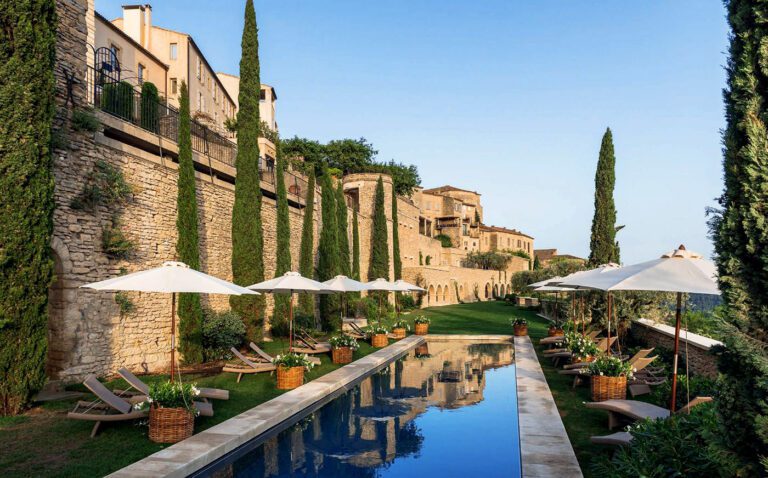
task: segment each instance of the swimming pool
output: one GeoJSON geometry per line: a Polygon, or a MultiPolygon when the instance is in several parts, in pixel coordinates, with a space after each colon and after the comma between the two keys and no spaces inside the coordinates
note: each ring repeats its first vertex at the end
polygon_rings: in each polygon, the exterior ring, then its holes
{"type": "Polygon", "coordinates": [[[306,416],[250,443],[201,472],[201,476],[264,477],[323,477],[498,476],[511,477],[520,476],[520,457],[515,370],[513,362],[514,349],[511,343],[472,343],[461,341],[439,341],[422,345],[391,363],[306,416]]]}

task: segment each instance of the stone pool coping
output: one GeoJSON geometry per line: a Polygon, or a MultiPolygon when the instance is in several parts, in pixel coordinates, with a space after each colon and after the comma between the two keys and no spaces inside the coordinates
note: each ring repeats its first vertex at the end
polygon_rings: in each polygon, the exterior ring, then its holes
{"type": "Polygon", "coordinates": [[[352,383],[369,372],[426,341],[425,336],[414,336],[408,337],[316,379],[304,385],[248,410],[236,416],[108,475],[115,478],[176,477],[184,477],[204,467],[327,396],[352,383]]]}
{"type": "Polygon", "coordinates": [[[583,477],[581,469],[538,360],[532,342],[528,336],[514,337],[518,401],[522,473],[523,478],[563,476],[564,477],[583,477]]]}

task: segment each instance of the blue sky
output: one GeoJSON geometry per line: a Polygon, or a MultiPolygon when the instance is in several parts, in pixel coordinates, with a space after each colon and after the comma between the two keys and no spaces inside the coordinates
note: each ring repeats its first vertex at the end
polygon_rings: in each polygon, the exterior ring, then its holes
{"type": "MultiPolygon", "coordinates": [[[[713,205],[722,188],[720,129],[724,126],[722,98],[728,35],[724,9],[720,1],[481,1],[434,0],[373,2],[339,1],[257,0],[262,81],[277,88],[277,117],[282,137],[297,135],[320,140],[365,137],[379,149],[379,159],[417,164],[425,187],[449,184],[482,192],[486,223],[517,228],[535,237],[536,248],[558,248],[561,252],[587,256],[593,207],[594,173],[602,134],[608,126],[613,130],[617,160],[615,196],[619,223],[627,226],[619,235],[624,263],[651,259],[681,243],[708,256],[712,250],[706,227],[705,207],[713,205]]],[[[238,74],[244,1],[163,0],[153,3],[153,24],[191,33],[215,69],[238,74]]],[[[118,17],[124,0],[96,0],[96,9],[108,18],[118,17]]]]}

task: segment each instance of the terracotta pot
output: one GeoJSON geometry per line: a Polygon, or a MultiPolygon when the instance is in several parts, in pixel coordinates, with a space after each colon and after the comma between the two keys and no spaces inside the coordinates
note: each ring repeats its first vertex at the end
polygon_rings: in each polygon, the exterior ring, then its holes
{"type": "Polygon", "coordinates": [[[332,360],[334,364],[347,364],[352,362],[353,352],[350,347],[340,347],[336,348],[332,348],[332,360]]]}
{"type": "Polygon", "coordinates": [[[525,336],[527,335],[528,327],[527,325],[514,325],[514,335],[517,336],[525,336]]]}
{"type": "Polygon", "coordinates": [[[371,336],[371,344],[372,346],[377,348],[386,347],[388,344],[388,339],[387,334],[376,334],[371,336]]]}
{"type": "Polygon", "coordinates": [[[293,367],[277,366],[277,389],[282,390],[288,390],[296,388],[303,384],[304,374],[305,368],[302,366],[293,367]]]}
{"type": "Polygon", "coordinates": [[[416,323],[415,326],[415,334],[418,335],[426,335],[428,334],[429,324],[423,323],[416,323]]]}
{"type": "Polygon", "coordinates": [[[406,329],[404,328],[398,327],[392,329],[392,333],[396,339],[401,339],[406,337],[406,329]]]}
{"type": "Polygon", "coordinates": [[[194,414],[185,408],[174,408],[152,407],[149,413],[149,437],[153,442],[160,443],[176,443],[192,436],[194,427],[194,414]]]}
{"type": "Polygon", "coordinates": [[[548,328],[548,336],[552,337],[555,336],[564,336],[564,331],[562,328],[558,328],[553,326],[548,328]]]}
{"type": "Polygon", "coordinates": [[[591,376],[591,384],[592,400],[597,402],[612,399],[626,399],[627,380],[626,376],[614,377],[595,375],[591,376]]]}

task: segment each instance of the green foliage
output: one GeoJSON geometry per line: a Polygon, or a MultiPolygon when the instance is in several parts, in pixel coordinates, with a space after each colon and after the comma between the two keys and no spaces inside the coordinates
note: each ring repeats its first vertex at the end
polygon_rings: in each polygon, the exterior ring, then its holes
{"type": "Polygon", "coordinates": [[[117,292],[114,297],[114,301],[118,306],[120,310],[121,315],[126,315],[134,312],[136,307],[134,303],[128,295],[124,292],[117,292]]]}
{"type": "Polygon", "coordinates": [[[199,395],[199,391],[193,383],[177,381],[173,382],[167,381],[162,382],[153,382],[149,384],[148,402],[153,406],[165,408],[185,408],[191,412],[195,412],[194,403],[195,396],[199,395]]]}
{"type": "Polygon", "coordinates": [[[453,245],[452,240],[450,236],[441,233],[435,236],[434,235],[434,239],[438,240],[441,242],[441,246],[445,248],[449,248],[454,246],[453,245]]]}
{"type": "Polygon", "coordinates": [[[134,116],[134,93],[133,86],[129,83],[125,81],[121,81],[118,83],[108,83],[103,86],[101,94],[101,109],[131,122],[134,116]]]}
{"type": "Polygon", "coordinates": [[[596,477],[611,478],[638,477],[656,478],[671,477],[692,477],[696,476],[719,477],[746,476],[739,473],[732,453],[728,451],[718,436],[718,426],[715,408],[710,404],[703,404],[692,409],[691,414],[679,414],[664,420],[645,420],[630,428],[633,439],[630,446],[619,448],[611,458],[604,454],[594,463],[593,472],[596,477]]]}
{"type": "MultiPolygon", "coordinates": [[[[302,232],[300,248],[299,271],[302,276],[309,278],[315,278],[314,257],[314,214],[315,176],[314,171],[309,171],[308,184],[305,200],[305,204],[302,228],[302,232]]],[[[315,300],[313,294],[299,294],[298,303],[298,310],[300,314],[312,317],[315,315],[315,300]]]]}
{"type": "Polygon", "coordinates": [[[423,254],[420,250],[419,252],[419,266],[424,265],[423,262],[424,256],[423,258],[423,254]]]}
{"type": "Polygon", "coordinates": [[[521,326],[526,325],[528,324],[527,320],[523,317],[517,317],[515,318],[514,318],[510,321],[513,326],[521,326]]]}
{"type": "Polygon", "coordinates": [[[239,348],[245,340],[246,330],[245,326],[241,318],[234,312],[230,310],[221,312],[210,310],[205,310],[202,323],[203,346],[205,361],[222,360],[226,360],[231,358],[231,347],[239,348]]]}
{"type": "Polygon", "coordinates": [[[376,323],[366,328],[366,333],[367,331],[368,336],[376,335],[387,334],[389,333],[389,329],[385,326],[379,323],[376,323]]]}
{"type": "MultiPolygon", "coordinates": [[[[629,378],[632,377],[632,365],[627,361],[622,361],[620,357],[604,354],[600,354],[594,362],[590,363],[587,368],[589,374],[594,375],[612,377],[617,377],[624,376],[629,378]]],[[[597,347],[591,339],[578,336],[581,339],[579,343],[578,339],[570,342],[569,345],[578,343],[577,351],[580,356],[593,355],[597,354],[597,347]]]]}
{"type": "Polygon", "coordinates": [[[69,149],[70,145],[69,138],[65,135],[63,131],[59,129],[53,129],[51,135],[51,150],[61,149],[62,150],[69,149]]]}
{"type": "Polygon", "coordinates": [[[585,266],[581,261],[573,260],[566,260],[562,261],[550,262],[546,268],[536,269],[529,271],[522,271],[512,274],[511,279],[512,290],[519,294],[532,292],[528,288],[529,284],[558,276],[565,276],[577,271],[584,270],[585,266]]]}
{"type": "MultiPolygon", "coordinates": [[[[142,85],[141,91],[140,116],[140,124],[142,128],[156,133],[159,129],[159,113],[158,109],[160,102],[157,88],[152,82],[145,81],[142,85]]],[[[181,96],[186,95],[182,90],[181,96]]],[[[186,109],[189,110],[188,104],[186,109]]]]}
{"type": "Polygon", "coordinates": [[[410,325],[408,321],[404,319],[400,319],[395,321],[391,324],[391,325],[393,329],[400,328],[407,330],[405,331],[410,331],[410,325]]]}
{"type": "Polygon", "coordinates": [[[427,265],[431,265],[431,257],[432,256],[428,255],[424,258],[424,264],[427,265]]]}
{"type": "Polygon", "coordinates": [[[121,170],[104,160],[97,160],[92,171],[89,172],[85,179],[83,189],[69,204],[72,209],[93,212],[98,205],[103,205],[110,211],[116,205],[122,204],[130,198],[133,193],[133,188],[127,183],[121,170]]]}
{"type": "MultiPolygon", "coordinates": [[[[261,214],[262,202],[258,165],[259,155],[258,139],[260,126],[259,107],[260,90],[258,42],[258,36],[253,0],[246,0],[245,17],[241,46],[239,104],[237,116],[237,128],[238,145],[236,162],[237,172],[235,187],[235,198],[232,216],[232,266],[233,280],[237,285],[245,286],[264,281],[263,244],[263,234],[261,214]]],[[[241,316],[246,326],[248,340],[258,342],[261,336],[265,302],[264,295],[231,296],[230,305],[235,312],[241,316]]]]}
{"type": "Polygon", "coordinates": [[[378,278],[383,278],[389,281],[389,251],[388,242],[387,223],[385,211],[385,195],[382,177],[380,176],[378,180],[375,192],[370,249],[371,252],[368,276],[370,280],[374,280],[378,278]]]}
{"type": "Polygon", "coordinates": [[[421,315],[417,315],[414,319],[414,323],[417,324],[430,324],[432,320],[425,316],[420,314],[421,315]]]}
{"type": "Polygon", "coordinates": [[[277,366],[286,367],[303,367],[307,370],[310,370],[316,365],[312,362],[311,362],[306,354],[288,353],[277,355],[273,360],[273,364],[277,366]]]}
{"type": "MultiPolygon", "coordinates": [[[[340,273],[338,231],[336,209],[336,194],[328,174],[324,174],[321,179],[322,197],[321,207],[322,225],[319,242],[318,255],[318,280],[323,281],[331,279],[340,273]]],[[[341,328],[339,313],[339,299],[337,294],[325,294],[320,296],[320,305],[321,323],[325,329],[335,330],[341,328]]]]}
{"type": "MultiPolygon", "coordinates": [[[[289,210],[286,188],[284,178],[285,163],[283,159],[279,157],[275,168],[276,182],[277,204],[276,245],[276,256],[275,277],[281,276],[287,272],[291,271],[292,265],[292,261],[290,247],[290,235],[291,237],[289,210]]],[[[273,318],[276,320],[283,320],[289,317],[289,301],[292,298],[286,294],[274,294],[274,301],[273,318]]]]}
{"type": "Polygon", "coordinates": [[[536,257],[534,257],[533,268],[533,270],[540,270],[542,267],[539,259],[536,255],[536,257]]]}
{"type": "Polygon", "coordinates": [[[100,124],[94,113],[92,108],[87,108],[83,109],[77,109],[73,110],[71,120],[72,128],[76,131],[82,131],[95,132],[99,130],[100,124]]]}
{"type": "Polygon", "coordinates": [[[515,250],[508,250],[502,251],[509,254],[513,256],[521,257],[522,258],[530,261],[531,259],[530,255],[525,251],[517,249],[515,250]]]}
{"type": "Polygon", "coordinates": [[[412,295],[410,293],[401,295],[398,301],[401,311],[406,311],[411,310],[416,308],[416,301],[412,295]]]}
{"type": "Polygon", "coordinates": [[[238,129],[237,119],[236,115],[232,117],[227,117],[224,121],[224,126],[227,131],[231,133],[236,133],[238,129]]]}
{"type": "Polygon", "coordinates": [[[280,140],[278,132],[272,129],[266,121],[262,120],[260,122],[260,136],[272,142],[273,144],[278,145],[280,144],[280,140]]]}
{"type": "MultiPolygon", "coordinates": [[[[192,155],[191,136],[191,122],[188,89],[186,83],[182,81],[180,87],[179,132],[179,166],[177,182],[177,211],[176,226],[177,232],[176,253],[178,260],[186,264],[192,269],[199,270],[200,266],[199,249],[198,218],[195,175],[192,155]]],[[[199,294],[181,293],[178,298],[179,336],[179,349],[184,363],[199,363],[203,361],[203,337],[202,328],[203,314],[199,294]]]]}
{"type": "Polygon", "coordinates": [[[351,278],[360,281],[360,244],[358,220],[358,213],[356,208],[353,212],[353,231],[352,235],[353,239],[352,252],[352,266],[351,270],[352,274],[351,278]]]}
{"type": "MultiPolygon", "coordinates": [[[[692,399],[696,397],[714,397],[717,393],[717,381],[703,376],[691,376],[689,380],[687,375],[679,374],[677,379],[676,398],[676,405],[675,409],[678,410],[684,406],[692,399]]],[[[659,406],[666,408],[669,407],[671,396],[671,380],[667,380],[666,382],[653,388],[652,395],[652,401],[659,406]]],[[[679,372],[684,370],[677,369],[679,372]]]]}
{"type": "Polygon", "coordinates": [[[351,275],[351,264],[348,229],[348,210],[344,193],[342,181],[339,180],[336,193],[336,211],[338,232],[337,232],[339,255],[340,273],[348,277],[351,275]]]}
{"type": "Polygon", "coordinates": [[[469,252],[463,262],[464,267],[488,270],[505,270],[511,260],[511,255],[494,251],[481,252],[469,252]]]}
{"type": "Polygon", "coordinates": [[[331,347],[335,348],[348,347],[353,350],[357,350],[359,347],[357,340],[349,335],[342,334],[331,337],[329,340],[331,347]]]}
{"type": "Polygon", "coordinates": [[[590,249],[589,264],[594,267],[612,262],[619,263],[618,249],[615,238],[616,210],[613,197],[615,182],[615,157],[611,131],[609,127],[603,136],[595,178],[595,190],[594,213],[590,243],[590,249]]]}
{"type": "Polygon", "coordinates": [[[393,264],[394,280],[398,280],[402,278],[402,262],[400,249],[399,232],[399,223],[397,205],[397,193],[392,193],[392,216],[393,230],[392,234],[393,246],[393,264]]]}
{"type": "Polygon", "coordinates": [[[134,243],[126,237],[121,227],[121,223],[117,217],[113,217],[111,223],[102,228],[102,235],[101,244],[102,250],[109,258],[117,260],[126,259],[131,255],[135,248],[134,243]]]}

